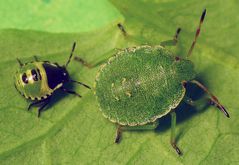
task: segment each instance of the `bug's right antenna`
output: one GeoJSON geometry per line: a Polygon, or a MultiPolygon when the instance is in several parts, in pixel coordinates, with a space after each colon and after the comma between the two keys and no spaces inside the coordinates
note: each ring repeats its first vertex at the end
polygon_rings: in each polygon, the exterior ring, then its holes
{"type": "Polygon", "coordinates": [[[200,33],[202,23],[203,23],[206,13],[206,9],[205,8],[201,16],[199,25],[196,32],[195,37],[192,44],[190,49],[189,50],[188,55],[187,53],[188,58],[192,53],[194,47],[196,43],[198,37],[200,33]]]}
{"type": "Polygon", "coordinates": [[[74,42],[73,45],[72,50],[70,54],[69,58],[66,64],[65,65],[66,68],[70,62],[73,55],[74,49],[75,51],[76,42],[74,42]]]}

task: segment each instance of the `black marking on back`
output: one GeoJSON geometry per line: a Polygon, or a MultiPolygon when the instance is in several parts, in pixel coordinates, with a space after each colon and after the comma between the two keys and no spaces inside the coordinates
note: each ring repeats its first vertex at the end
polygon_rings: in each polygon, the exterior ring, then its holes
{"type": "Polygon", "coordinates": [[[38,76],[39,74],[39,79],[42,80],[42,77],[39,69],[37,67],[38,76]]]}
{"type": "Polygon", "coordinates": [[[65,69],[65,68],[53,65],[49,63],[43,63],[43,66],[45,70],[47,76],[48,82],[49,87],[52,89],[54,89],[58,84],[63,83],[67,81],[68,81],[68,74],[66,70],[65,69]]]}
{"type": "Polygon", "coordinates": [[[38,77],[37,73],[35,69],[32,69],[31,72],[32,76],[34,81],[38,81],[38,77]]]}
{"type": "Polygon", "coordinates": [[[22,76],[22,80],[26,85],[28,83],[28,79],[26,74],[25,72],[22,76]]]}

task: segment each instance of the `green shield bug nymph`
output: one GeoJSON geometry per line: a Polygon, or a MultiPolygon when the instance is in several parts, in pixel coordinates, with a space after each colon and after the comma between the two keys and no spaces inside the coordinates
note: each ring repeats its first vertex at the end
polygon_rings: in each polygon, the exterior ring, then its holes
{"type": "Polygon", "coordinates": [[[37,57],[34,55],[35,61],[23,64],[19,59],[17,59],[18,63],[19,63],[20,67],[17,71],[14,77],[15,81],[15,87],[21,95],[22,95],[26,98],[36,102],[33,102],[29,105],[28,110],[34,105],[42,104],[38,110],[38,118],[40,115],[40,113],[43,109],[49,102],[52,95],[57,89],[61,89],[64,92],[76,95],[82,97],[74,91],[69,90],[64,87],[65,84],[70,82],[79,84],[85,87],[90,89],[89,86],[81,82],[76,81],[71,79],[66,69],[71,60],[73,53],[75,49],[76,43],[74,43],[72,49],[70,56],[68,60],[65,65],[61,66],[57,63],[52,63],[48,61],[38,61],[37,57]]]}
{"type": "MultiPolygon", "coordinates": [[[[156,120],[170,113],[171,115],[171,144],[180,156],[181,152],[177,146],[175,140],[176,113],[174,111],[181,101],[185,99],[186,85],[190,83],[195,84],[207,93],[210,97],[210,102],[218,108],[228,117],[230,117],[226,110],[212,93],[210,93],[206,87],[199,82],[195,80],[196,74],[193,67],[193,63],[189,60],[180,58],[176,56],[164,47],[169,42],[162,42],[161,46],[141,46],[129,48],[117,52],[115,56],[109,59],[109,61],[101,67],[96,77],[95,84],[95,93],[100,109],[105,117],[117,124],[117,128],[115,142],[119,143],[122,130],[155,128],[157,127],[156,120]]],[[[200,23],[196,32],[195,37],[189,50],[187,57],[190,56],[200,33],[202,23],[206,14],[206,10],[204,10],[201,16],[200,23]]],[[[181,28],[178,28],[174,37],[170,45],[176,45],[181,28]]],[[[121,24],[117,24],[125,36],[126,32],[121,24]]]]}

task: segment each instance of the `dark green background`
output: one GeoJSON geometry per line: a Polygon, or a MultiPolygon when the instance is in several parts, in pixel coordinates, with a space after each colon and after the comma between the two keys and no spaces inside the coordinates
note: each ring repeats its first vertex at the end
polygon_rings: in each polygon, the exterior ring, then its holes
{"type": "Polygon", "coordinates": [[[146,0],[113,0],[109,2],[105,0],[90,1],[36,0],[17,1],[9,0],[0,2],[1,27],[0,34],[0,78],[0,164],[238,164],[239,140],[238,128],[239,124],[238,97],[239,49],[238,44],[239,32],[239,25],[238,8],[239,4],[236,0],[224,1],[213,0],[209,1],[146,0]],[[158,45],[161,41],[171,39],[175,32],[176,28],[180,26],[182,30],[177,48],[171,49],[178,55],[185,56],[193,38],[201,13],[205,7],[208,11],[201,35],[191,58],[195,65],[198,76],[220,100],[226,106],[231,116],[230,120],[226,118],[215,107],[201,108],[192,108],[178,109],[179,123],[177,128],[178,136],[178,144],[185,155],[179,158],[169,144],[170,130],[169,117],[161,120],[162,126],[155,131],[133,132],[125,132],[121,144],[117,145],[113,143],[115,132],[115,125],[111,123],[102,116],[98,109],[93,92],[78,86],[73,87],[83,95],[82,99],[69,95],[65,96],[59,92],[47,111],[43,112],[41,119],[36,117],[36,107],[30,113],[26,110],[28,102],[18,94],[13,85],[13,76],[18,66],[16,58],[20,58],[23,62],[31,61],[33,55],[38,55],[40,59],[54,61],[64,64],[68,57],[73,41],[77,41],[76,53],[95,66],[91,69],[86,68],[74,61],[69,65],[69,71],[73,78],[84,82],[92,86],[99,64],[103,62],[115,52],[115,48],[122,48],[142,44],[158,45]],[[126,39],[118,29],[116,24],[121,21],[125,26],[129,35],[126,39]]]}

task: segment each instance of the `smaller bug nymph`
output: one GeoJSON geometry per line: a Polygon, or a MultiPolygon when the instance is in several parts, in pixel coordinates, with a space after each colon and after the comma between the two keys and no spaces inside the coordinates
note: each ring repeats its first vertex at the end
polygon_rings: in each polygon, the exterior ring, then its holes
{"type": "Polygon", "coordinates": [[[64,87],[65,84],[70,82],[79,84],[85,87],[90,89],[90,87],[82,82],[76,81],[71,79],[66,69],[71,60],[75,49],[76,43],[74,42],[69,58],[65,65],[61,66],[57,63],[52,63],[48,61],[39,61],[34,55],[35,61],[23,64],[19,59],[17,59],[18,63],[19,63],[20,67],[17,71],[14,77],[15,81],[15,87],[21,95],[30,100],[34,101],[29,105],[28,110],[34,105],[42,104],[41,105],[38,110],[38,118],[41,112],[44,108],[48,104],[53,93],[58,89],[62,90],[64,92],[76,95],[76,96],[80,97],[82,96],[74,91],[69,90],[64,87]]]}
{"type": "MultiPolygon", "coordinates": [[[[170,142],[172,146],[180,156],[181,152],[179,148],[176,144],[175,136],[176,118],[176,114],[174,111],[181,101],[189,101],[185,95],[187,85],[194,84],[198,86],[208,94],[210,102],[225,114],[225,116],[229,118],[229,114],[224,107],[212,93],[210,93],[206,87],[195,79],[196,75],[192,62],[187,58],[190,56],[198,38],[203,21],[206,14],[206,10],[204,10],[201,16],[200,22],[196,32],[195,37],[189,50],[186,58],[180,58],[164,47],[167,46],[175,46],[181,29],[178,28],[174,37],[173,40],[165,41],[160,44],[155,46],[143,45],[135,47],[131,47],[117,52],[115,56],[109,59],[107,63],[103,65],[96,76],[95,87],[95,93],[101,110],[104,116],[112,122],[116,123],[117,127],[115,142],[118,143],[120,142],[121,133],[126,130],[135,129],[155,129],[158,124],[157,119],[171,113],[171,137],[170,142]]],[[[126,37],[126,32],[124,28],[120,23],[118,26],[126,37]]]]}

